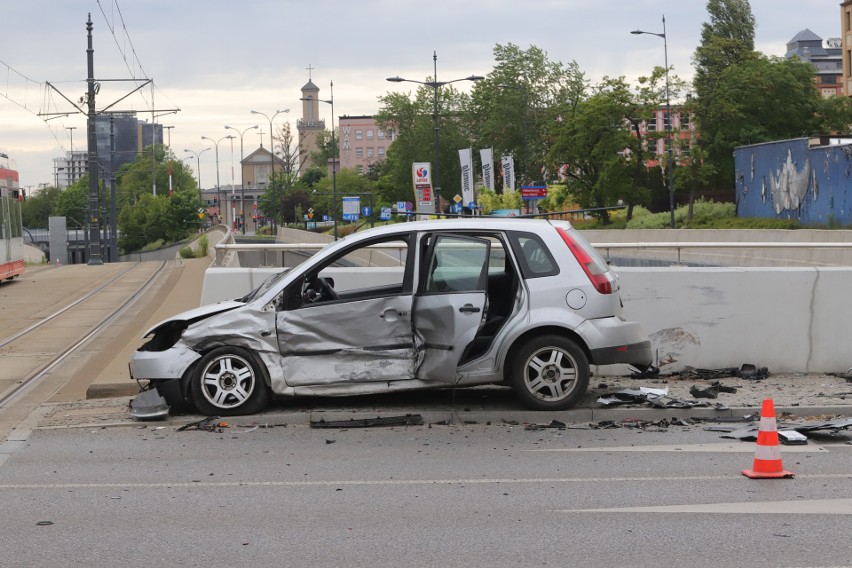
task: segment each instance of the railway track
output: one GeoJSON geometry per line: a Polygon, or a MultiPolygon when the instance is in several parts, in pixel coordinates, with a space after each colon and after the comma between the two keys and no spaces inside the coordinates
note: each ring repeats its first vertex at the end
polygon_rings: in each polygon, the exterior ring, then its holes
{"type": "Polygon", "coordinates": [[[106,266],[93,280],[91,269],[85,274],[86,267],[63,267],[63,273],[48,270],[31,274],[24,280],[2,290],[0,298],[0,391],[0,418],[22,400],[35,398],[35,403],[43,402],[68,379],[65,367],[73,367],[73,360],[85,360],[84,347],[102,333],[157,281],[167,263],[138,263],[106,266]]]}

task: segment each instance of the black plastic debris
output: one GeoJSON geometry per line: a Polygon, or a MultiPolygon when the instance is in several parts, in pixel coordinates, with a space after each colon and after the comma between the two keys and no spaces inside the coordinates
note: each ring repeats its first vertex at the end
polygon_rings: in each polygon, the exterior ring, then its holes
{"type": "Polygon", "coordinates": [[[636,366],[630,366],[631,373],[631,377],[639,379],[655,378],[659,376],[660,372],[659,368],[652,365],[643,368],[636,366]]]}
{"type": "Polygon", "coordinates": [[[696,398],[708,398],[713,399],[717,398],[720,392],[729,393],[736,393],[737,391],[736,387],[722,385],[719,381],[715,381],[707,387],[702,389],[695,385],[690,388],[690,394],[696,398]]]}
{"type": "MultiPolygon", "coordinates": [[[[642,387],[638,389],[624,389],[615,393],[612,393],[599,397],[596,401],[603,406],[610,406],[632,404],[649,404],[655,407],[668,409],[677,408],[711,407],[708,402],[690,401],[668,397],[668,388],[658,389],[642,387]]],[[[726,409],[723,405],[717,405],[717,408],[721,410],[726,409]]]]}
{"type": "Polygon", "coordinates": [[[322,419],[310,422],[311,428],[359,428],[376,427],[399,426],[423,425],[424,423],[422,416],[418,414],[407,414],[403,416],[383,417],[360,419],[355,419],[332,421],[326,421],[322,419]]]}
{"type": "Polygon", "coordinates": [[[154,388],[143,391],[129,402],[130,410],[130,416],[137,420],[159,420],[167,418],[169,413],[169,407],[164,397],[160,395],[157,389],[152,389],[154,388]]]}
{"type": "Polygon", "coordinates": [[[699,378],[704,379],[716,379],[728,377],[737,377],[752,380],[758,380],[766,378],[770,375],[767,367],[758,367],[753,364],[747,363],[738,367],[731,367],[715,369],[710,369],[694,368],[688,367],[679,373],[682,376],[699,378]]]}
{"type": "Polygon", "coordinates": [[[211,416],[198,421],[187,424],[178,428],[177,431],[179,432],[197,430],[211,432],[222,433],[224,428],[230,427],[228,423],[221,421],[220,417],[216,416],[211,416]]]}
{"type": "Polygon", "coordinates": [[[842,418],[844,419],[839,419],[812,424],[798,425],[792,425],[788,428],[801,432],[810,432],[820,430],[827,430],[838,431],[852,427],[852,418],[842,418]]]}
{"type": "Polygon", "coordinates": [[[553,429],[566,430],[566,424],[562,422],[556,420],[552,420],[549,424],[528,424],[524,430],[533,431],[545,429],[553,429]]]}

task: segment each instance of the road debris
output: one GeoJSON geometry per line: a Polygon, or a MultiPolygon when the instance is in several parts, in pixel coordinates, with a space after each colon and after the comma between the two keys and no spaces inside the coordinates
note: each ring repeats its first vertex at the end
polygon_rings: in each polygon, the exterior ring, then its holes
{"type": "Polygon", "coordinates": [[[169,413],[169,406],[164,398],[157,389],[146,389],[129,402],[130,416],[136,420],[159,420],[167,418],[169,413]]]}
{"type": "Polygon", "coordinates": [[[555,420],[551,420],[551,422],[547,424],[539,424],[531,423],[526,425],[525,430],[530,431],[534,431],[546,429],[554,429],[565,430],[567,425],[563,422],[555,420]]]}
{"type": "Polygon", "coordinates": [[[217,416],[211,416],[195,422],[187,424],[178,428],[176,431],[181,432],[185,431],[198,430],[210,432],[222,433],[224,428],[231,427],[227,422],[223,421],[217,416]]]}
{"type": "Polygon", "coordinates": [[[399,426],[423,425],[424,423],[422,416],[418,414],[407,414],[403,416],[381,417],[361,419],[355,419],[332,421],[327,421],[322,418],[317,421],[310,421],[310,428],[359,428],[376,427],[399,426]]]}
{"type": "Polygon", "coordinates": [[[768,367],[758,367],[753,364],[747,363],[738,368],[733,367],[714,369],[706,369],[687,367],[678,373],[680,376],[707,379],[715,379],[727,377],[737,377],[750,380],[759,380],[767,378],[769,375],[768,367]]]}
{"type": "MultiPolygon", "coordinates": [[[[658,408],[680,408],[711,407],[710,403],[703,401],[693,401],[668,397],[668,388],[657,389],[655,388],[641,387],[638,389],[624,389],[620,391],[599,397],[596,402],[603,406],[610,406],[632,404],[642,404],[646,403],[658,408]]],[[[716,404],[715,407],[718,410],[727,410],[726,405],[716,404]]]]}

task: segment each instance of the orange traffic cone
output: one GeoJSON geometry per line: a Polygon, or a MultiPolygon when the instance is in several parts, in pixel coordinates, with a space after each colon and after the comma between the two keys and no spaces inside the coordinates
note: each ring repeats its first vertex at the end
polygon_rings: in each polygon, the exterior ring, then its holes
{"type": "Polygon", "coordinates": [[[742,474],[752,479],[769,478],[787,478],[794,477],[793,473],[783,469],[774,407],[773,399],[764,399],[761,412],[755,457],[752,470],[743,470],[742,474]]]}

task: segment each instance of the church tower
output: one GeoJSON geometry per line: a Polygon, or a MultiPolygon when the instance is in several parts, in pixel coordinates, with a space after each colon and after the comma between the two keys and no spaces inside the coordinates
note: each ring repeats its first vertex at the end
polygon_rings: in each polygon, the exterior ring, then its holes
{"type": "MultiPolygon", "coordinates": [[[[319,118],[319,99],[318,94],[320,89],[311,81],[310,74],[312,69],[309,65],[309,81],[301,88],[302,116],[297,122],[297,128],[299,136],[299,171],[302,175],[313,165],[312,154],[319,151],[318,138],[320,133],[325,130],[325,122],[319,118]]],[[[325,169],[325,164],[318,164],[321,168],[325,169]]]]}

